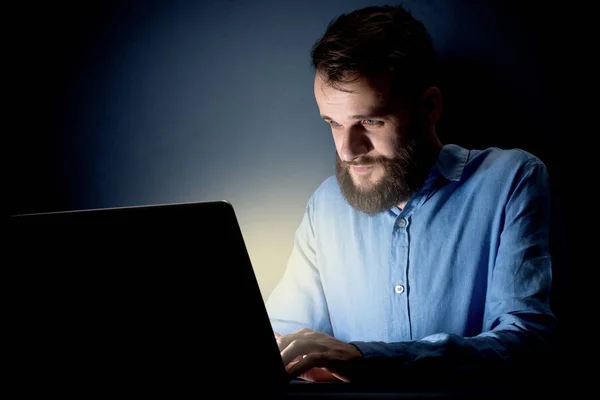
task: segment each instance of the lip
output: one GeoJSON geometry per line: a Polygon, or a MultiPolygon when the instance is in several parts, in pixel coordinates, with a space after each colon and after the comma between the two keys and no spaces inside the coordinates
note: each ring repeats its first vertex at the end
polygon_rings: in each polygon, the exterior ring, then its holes
{"type": "Polygon", "coordinates": [[[359,174],[363,174],[367,173],[371,171],[373,167],[372,165],[369,165],[365,166],[353,166],[351,167],[353,171],[359,174]]]}

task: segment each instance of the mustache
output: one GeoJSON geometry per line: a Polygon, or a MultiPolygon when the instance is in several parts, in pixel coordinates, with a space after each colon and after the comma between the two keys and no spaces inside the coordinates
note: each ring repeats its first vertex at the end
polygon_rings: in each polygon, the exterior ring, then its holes
{"type": "Polygon", "coordinates": [[[390,161],[383,157],[378,157],[364,156],[357,160],[346,162],[342,161],[342,165],[346,166],[347,167],[354,166],[358,166],[360,167],[376,165],[380,164],[384,164],[390,161]]]}

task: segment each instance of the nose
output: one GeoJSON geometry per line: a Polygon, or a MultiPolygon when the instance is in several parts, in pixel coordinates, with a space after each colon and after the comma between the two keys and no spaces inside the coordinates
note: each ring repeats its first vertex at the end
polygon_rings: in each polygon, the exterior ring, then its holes
{"type": "Polygon", "coordinates": [[[341,160],[345,162],[350,162],[361,156],[366,155],[369,151],[369,139],[364,130],[357,126],[353,126],[339,133],[338,141],[339,139],[339,147],[338,152],[341,160]]]}

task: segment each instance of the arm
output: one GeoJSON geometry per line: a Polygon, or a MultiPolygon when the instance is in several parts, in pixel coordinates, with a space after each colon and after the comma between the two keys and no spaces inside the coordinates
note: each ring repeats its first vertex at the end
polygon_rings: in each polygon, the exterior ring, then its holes
{"type": "Polygon", "coordinates": [[[325,296],[321,284],[319,272],[316,267],[316,257],[314,248],[313,211],[313,199],[311,198],[308,203],[306,210],[300,225],[295,234],[294,245],[283,276],[268,298],[266,304],[273,330],[279,334],[284,335],[303,328],[308,328],[332,335],[332,331],[325,296]]]}
{"type": "Polygon", "coordinates": [[[529,162],[520,179],[515,184],[509,200],[505,206],[504,225],[494,267],[489,282],[483,332],[475,337],[465,337],[444,333],[435,334],[418,341],[393,343],[371,342],[352,342],[363,354],[369,377],[379,379],[392,379],[400,371],[476,372],[489,370],[508,371],[517,366],[524,368],[532,362],[541,362],[551,355],[555,318],[550,308],[551,266],[549,243],[550,197],[548,176],[544,165],[539,162],[529,162]]]}

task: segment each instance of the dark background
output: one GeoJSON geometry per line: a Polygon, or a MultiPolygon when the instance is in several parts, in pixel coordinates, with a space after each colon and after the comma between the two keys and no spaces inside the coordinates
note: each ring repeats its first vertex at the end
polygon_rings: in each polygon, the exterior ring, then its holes
{"type": "MultiPolygon", "coordinates": [[[[31,2],[12,13],[20,27],[12,32],[11,43],[16,44],[15,72],[8,81],[17,89],[8,118],[16,121],[6,133],[13,143],[9,149],[9,213],[132,205],[224,198],[240,203],[260,203],[263,208],[265,191],[274,202],[282,196],[291,202],[290,209],[302,208],[308,195],[332,170],[334,146],[326,128],[319,119],[312,93],[309,49],[333,16],[359,7],[385,3],[370,1],[180,1],[108,1],[66,2],[31,2]]],[[[402,2],[429,28],[440,56],[443,74],[440,84],[445,96],[445,113],[438,129],[443,141],[476,147],[495,146],[524,148],[539,156],[549,166],[558,193],[563,194],[565,161],[562,151],[568,119],[566,93],[572,61],[565,56],[573,40],[564,32],[575,3],[566,8],[552,2],[435,0],[402,2]]]]}
{"type": "MultiPolygon", "coordinates": [[[[335,15],[365,6],[387,3],[374,1],[275,0],[151,1],[90,1],[82,2],[31,2],[12,6],[5,16],[10,27],[6,37],[10,54],[7,86],[10,94],[5,129],[7,214],[192,201],[227,199],[235,205],[265,296],[279,278],[292,245],[292,236],[311,193],[333,170],[335,149],[327,126],[320,120],[312,92],[313,73],[310,67],[309,49],[335,15]]],[[[563,205],[567,191],[567,166],[578,161],[572,145],[577,138],[578,99],[572,94],[583,74],[578,51],[583,13],[579,2],[496,0],[417,0],[401,2],[431,31],[444,72],[439,83],[445,98],[445,112],[438,130],[443,142],[472,147],[520,147],[542,158],[550,172],[557,204],[563,205]]],[[[557,288],[562,289],[563,270],[557,272],[557,288]]],[[[563,212],[560,224],[570,221],[563,212]]]]}

